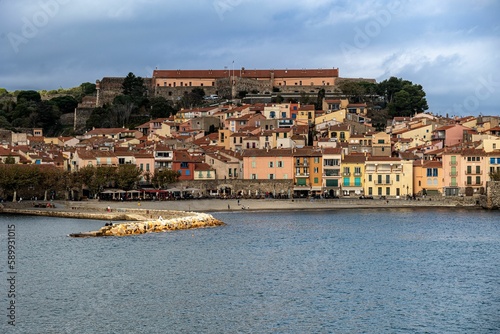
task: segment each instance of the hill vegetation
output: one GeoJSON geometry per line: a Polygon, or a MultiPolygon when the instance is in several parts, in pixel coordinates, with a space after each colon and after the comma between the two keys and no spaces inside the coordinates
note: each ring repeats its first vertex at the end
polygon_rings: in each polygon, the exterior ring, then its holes
{"type": "MultiPolygon", "coordinates": [[[[25,128],[42,128],[46,136],[55,136],[63,134],[72,134],[70,129],[64,129],[60,121],[61,115],[73,112],[85,96],[96,96],[96,85],[86,82],[77,87],[66,89],[35,91],[31,90],[10,92],[0,87],[0,128],[16,131],[25,128]]],[[[132,128],[154,118],[166,118],[174,114],[182,108],[190,108],[203,106],[207,103],[204,99],[205,94],[202,88],[195,88],[186,94],[175,103],[160,96],[156,97],[147,96],[147,89],[142,78],[130,73],[123,79],[122,92],[114,98],[113,102],[94,109],[86,124],[86,128],[99,127],[123,127],[132,128]]],[[[387,120],[397,116],[410,116],[428,109],[425,93],[422,86],[400,78],[392,77],[379,83],[351,81],[342,81],[339,85],[339,96],[347,97],[350,103],[367,103],[372,124],[379,130],[384,128],[387,120]]],[[[314,103],[319,110],[325,92],[321,90],[317,97],[303,96],[301,103],[314,103]]]]}

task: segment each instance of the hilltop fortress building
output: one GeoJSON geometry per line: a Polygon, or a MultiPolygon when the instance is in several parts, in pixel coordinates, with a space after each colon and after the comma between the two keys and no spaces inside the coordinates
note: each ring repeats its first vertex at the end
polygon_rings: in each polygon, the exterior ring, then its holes
{"type": "MultiPolygon", "coordinates": [[[[290,94],[299,94],[303,93],[316,95],[321,89],[325,89],[325,93],[335,93],[337,84],[343,80],[354,80],[375,82],[375,79],[351,79],[339,78],[339,68],[325,69],[269,69],[265,70],[253,69],[227,69],[221,70],[154,70],[151,78],[144,78],[149,96],[162,96],[168,99],[174,100],[198,87],[203,89],[206,95],[216,95],[229,98],[237,96],[238,92],[243,91],[256,94],[272,95],[273,93],[290,94]]],[[[105,103],[110,103],[116,95],[121,93],[122,78],[105,77],[101,80],[96,80],[97,92],[96,106],[101,106],[105,103]]]]}

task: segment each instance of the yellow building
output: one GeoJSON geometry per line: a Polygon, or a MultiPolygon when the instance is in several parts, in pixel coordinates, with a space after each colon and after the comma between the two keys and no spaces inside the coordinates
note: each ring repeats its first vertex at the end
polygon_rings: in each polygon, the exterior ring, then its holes
{"type": "Polygon", "coordinates": [[[398,198],[413,194],[413,170],[412,161],[404,161],[399,158],[391,157],[374,156],[368,158],[365,163],[364,191],[367,196],[377,196],[394,197],[398,198]]]}
{"type": "Polygon", "coordinates": [[[363,154],[352,154],[343,156],[341,163],[342,182],[341,187],[341,192],[343,196],[358,196],[364,194],[363,178],[365,171],[365,163],[367,159],[367,155],[363,154]]]}

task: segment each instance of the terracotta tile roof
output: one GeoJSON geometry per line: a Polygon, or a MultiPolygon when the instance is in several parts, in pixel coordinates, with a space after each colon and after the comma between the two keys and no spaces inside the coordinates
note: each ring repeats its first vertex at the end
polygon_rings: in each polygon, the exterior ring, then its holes
{"type": "Polygon", "coordinates": [[[325,154],[341,154],[342,152],[342,148],[338,147],[333,148],[331,147],[326,147],[322,149],[324,155],[325,154]]]}
{"type": "Polygon", "coordinates": [[[153,70],[153,78],[174,78],[178,79],[187,78],[227,78],[230,74],[234,73],[235,76],[240,76],[244,78],[271,78],[272,74],[276,78],[289,78],[312,77],[338,77],[339,73],[338,69],[264,69],[260,70],[242,69],[243,70],[235,69],[233,73],[230,69],[225,70],[153,70]]]}
{"type": "Polygon", "coordinates": [[[367,162],[368,155],[366,156],[363,154],[348,154],[350,155],[346,155],[342,158],[342,162],[345,163],[364,163],[366,160],[367,162]]]}
{"type": "Polygon", "coordinates": [[[270,150],[262,149],[246,149],[242,151],[242,157],[269,157],[280,156],[291,157],[293,153],[291,149],[268,149],[270,150]]]}

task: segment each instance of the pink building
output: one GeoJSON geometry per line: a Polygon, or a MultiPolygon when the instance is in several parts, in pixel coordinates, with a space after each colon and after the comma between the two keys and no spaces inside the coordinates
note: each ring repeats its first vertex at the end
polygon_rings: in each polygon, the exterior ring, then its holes
{"type": "Polygon", "coordinates": [[[260,179],[294,179],[294,163],[292,150],[286,149],[248,149],[243,151],[242,155],[243,159],[243,179],[257,180],[260,179]]]}

